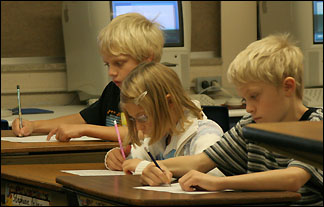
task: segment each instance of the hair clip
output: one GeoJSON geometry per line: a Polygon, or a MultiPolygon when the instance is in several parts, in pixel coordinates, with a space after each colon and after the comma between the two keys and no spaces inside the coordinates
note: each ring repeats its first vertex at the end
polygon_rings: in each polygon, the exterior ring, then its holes
{"type": "Polygon", "coordinates": [[[147,91],[144,91],[144,92],[140,94],[137,98],[134,99],[134,103],[137,105],[138,105],[142,98],[145,97],[146,93],[147,95],[147,91]]]}

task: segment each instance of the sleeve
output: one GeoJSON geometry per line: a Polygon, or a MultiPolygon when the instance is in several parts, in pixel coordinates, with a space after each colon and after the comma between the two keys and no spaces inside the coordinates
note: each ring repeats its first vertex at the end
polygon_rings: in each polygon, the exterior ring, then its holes
{"type": "Polygon", "coordinates": [[[311,179],[304,185],[311,187],[310,188],[316,189],[316,191],[323,193],[323,171],[311,165],[296,160],[292,160],[288,165],[288,167],[295,166],[295,167],[299,167],[307,171],[311,175],[311,179]]]}
{"type": "Polygon", "coordinates": [[[148,160],[144,160],[142,161],[137,165],[135,170],[134,175],[139,175],[137,174],[141,175],[143,170],[144,170],[147,165],[151,163],[152,162],[146,161],[148,160]]]}
{"type": "Polygon", "coordinates": [[[101,103],[100,99],[94,103],[81,111],[80,110],[80,114],[82,117],[86,122],[88,124],[103,125],[100,118],[101,116],[101,103]]]}
{"type": "MultiPolygon", "coordinates": [[[[106,154],[104,158],[104,164],[106,168],[106,169],[111,170],[108,166],[107,167],[106,161],[110,152],[112,151],[110,150],[106,153],[106,154]]],[[[112,150],[115,149],[121,149],[118,147],[113,148],[112,150]]]]}
{"type": "Polygon", "coordinates": [[[250,115],[243,117],[238,123],[223,135],[221,139],[211,146],[204,151],[210,159],[214,161],[216,165],[225,175],[229,176],[233,175],[246,174],[247,172],[247,163],[248,159],[246,143],[242,133],[242,127],[247,124],[251,123],[252,119],[250,115]]]}
{"type": "Polygon", "coordinates": [[[105,126],[105,111],[103,111],[103,106],[105,103],[105,101],[107,98],[112,92],[112,90],[113,88],[111,83],[109,83],[105,88],[100,97],[97,101],[81,111],[80,110],[80,114],[82,117],[86,122],[88,124],[100,125],[105,126]]]}
{"type": "Polygon", "coordinates": [[[191,141],[190,146],[190,150],[189,154],[185,152],[185,155],[192,155],[197,154],[202,152],[210,146],[219,141],[222,135],[223,135],[223,131],[221,127],[216,123],[214,121],[208,120],[199,121],[198,120],[199,128],[196,135],[191,141]]]}
{"type": "Polygon", "coordinates": [[[97,101],[80,112],[80,114],[87,124],[92,124],[97,125],[106,126],[106,120],[107,112],[110,111],[114,112],[116,116],[116,114],[121,110],[119,108],[120,92],[119,88],[112,82],[110,82],[106,87],[100,97],[98,101],[97,101]]]}

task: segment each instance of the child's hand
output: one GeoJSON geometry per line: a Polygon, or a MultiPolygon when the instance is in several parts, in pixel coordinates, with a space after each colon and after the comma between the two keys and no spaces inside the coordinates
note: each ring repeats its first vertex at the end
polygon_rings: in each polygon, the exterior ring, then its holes
{"type": "Polygon", "coordinates": [[[200,189],[208,190],[212,191],[213,190],[223,190],[223,189],[219,184],[220,179],[223,179],[223,177],[218,177],[199,172],[195,170],[191,170],[183,176],[178,180],[180,185],[183,190],[188,191],[192,191],[200,189]]]}
{"type": "Polygon", "coordinates": [[[19,122],[19,118],[16,118],[12,123],[12,129],[13,133],[17,136],[29,136],[33,131],[33,125],[31,121],[26,120],[22,120],[22,126],[23,126],[20,130],[19,122]]]}
{"type": "Polygon", "coordinates": [[[166,166],[165,166],[160,162],[158,163],[160,167],[161,167],[163,171],[161,171],[158,167],[157,168],[153,162],[146,166],[146,167],[143,171],[141,177],[141,182],[143,185],[158,186],[162,184],[170,184],[171,182],[172,177],[172,173],[170,172],[166,166]]]}
{"type": "MultiPolygon", "coordinates": [[[[122,155],[120,148],[115,148],[111,150],[110,149],[109,154],[108,152],[105,162],[107,167],[108,165],[109,169],[114,170],[122,171],[123,170],[122,165],[125,160],[122,155]]],[[[130,145],[126,145],[128,146],[124,147],[125,156],[127,157],[130,153],[131,149],[131,146],[130,145]]]]}
{"type": "Polygon", "coordinates": [[[142,160],[138,159],[128,159],[130,160],[125,160],[122,165],[123,170],[125,173],[126,174],[131,174],[131,172],[134,172],[137,166],[142,160]]]}
{"type": "Polygon", "coordinates": [[[71,138],[78,138],[84,135],[82,134],[84,127],[85,126],[83,126],[79,124],[63,124],[58,127],[51,130],[48,135],[47,137],[47,141],[49,141],[53,135],[56,135],[56,140],[63,142],[67,142],[70,141],[71,138]]]}
{"type": "Polygon", "coordinates": [[[123,163],[125,159],[123,157],[119,148],[115,148],[111,150],[110,151],[105,161],[107,166],[110,168],[108,169],[122,171],[122,163],[123,163]]]}

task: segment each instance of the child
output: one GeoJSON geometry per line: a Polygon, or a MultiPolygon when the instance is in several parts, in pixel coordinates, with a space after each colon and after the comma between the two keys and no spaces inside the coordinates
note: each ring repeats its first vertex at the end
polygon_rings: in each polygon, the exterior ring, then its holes
{"type": "MultiPolygon", "coordinates": [[[[110,24],[103,28],[98,37],[98,42],[101,54],[104,62],[108,68],[108,73],[112,80],[105,88],[99,100],[79,113],[48,120],[41,120],[33,121],[23,120],[23,128],[19,129],[19,119],[14,120],[12,124],[12,130],[17,135],[27,136],[33,133],[49,133],[47,138],[48,140],[55,134],[58,141],[68,141],[72,138],[84,136],[98,137],[103,139],[117,141],[117,137],[112,121],[116,119],[120,124],[120,115],[119,102],[120,88],[123,81],[130,71],[134,69],[140,62],[149,61],[159,62],[161,58],[164,42],[163,33],[158,24],[150,21],[140,14],[134,13],[128,13],[117,17],[112,20],[110,24]]],[[[127,128],[120,129],[122,139],[127,134],[127,128]]]]}
{"type": "MultiPolygon", "coordinates": [[[[121,152],[119,148],[113,149],[107,153],[105,160],[106,168],[113,170],[123,170],[126,172],[134,172],[139,175],[151,159],[148,154],[144,149],[146,147],[152,154],[156,160],[160,160],[183,155],[193,155],[201,152],[213,143],[220,139],[223,132],[220,126],[211,120],[207,119],[202,112],[199,103],[192,102],[184,90],[175,71],[159,63],[150,62],[141,64],[129,74],[129,76],[125,79],[121,88],[121,107],[125,114],[128,126],[128,134],[124,141],[124,145],[131,143],[133,144],[131,151],[126,161],[122,157],[121,152]],[[138,130],[146,137],[144,140],[138,135],[138,130]]],[[[223,175],[219,170],[213,171],[219,176],[223,175]]]]}
{"type": "Polygon", "coordinates": [[[178,180],[183,190],[190,191],[194,190],[193,186],[198,186],[207,190],[222,190],[226,189],[245,190],[280,190],[297,191],[301,193],[302,197],[296,204],[309,205],[322,205],[323,181],[323,171],[305,163],[272,152],[244,138],[242,134],[242,128],[250,123],[301,121],[307,120],[312,121],[323,120],[323,108],[307,108],[302,104],[303,88],[303,56],[299,48],[292,44],[288,39],[288,34],[282,35],[272,35],[251,44],[236,57],[229,67],[228,77],[235,85],[238,92],[246,102],[246,109],[249,114],[244,116],[236,125],[222,136],[221,140],[208,148],[202,153],[192,156],[179,157],[158,162],[166,173],[161,173],[151,162],[143,172],[142,177],[143,184],[156,185],[170,181],[172,175],[178,177],[185,175],[178,180]],[[221,178],[200,173],[205,172],[217,166],[226,176],[221,178]]]}

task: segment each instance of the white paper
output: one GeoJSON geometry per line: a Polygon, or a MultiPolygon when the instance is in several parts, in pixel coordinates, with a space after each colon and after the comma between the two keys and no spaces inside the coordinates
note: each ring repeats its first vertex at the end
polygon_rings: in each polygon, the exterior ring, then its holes
{"type": "MultiPolygon", "coordinates": [[[[39,136],[35,136],[19,137],[1,137],[1,140],[5,141],[16,142],[22,142],[26,143],[31,142],[58,142],[55,137],[55,135],[51,137],[52,138],[48,141],[46,140],[47,136],[48,135],[37,135],[39,136]]],[[[102,139],[90,137],[84,136],[83,136],[79,138],[71,138],[70,141],[90,141],[101,140],[102,142],[102,139]]]]}
{"type": "Polygon", "coordinates": [[[220,191],[197,191],[189,192],[182,190],[182,189],[179,183],[174,183],[170,185],[172,186],[147,186],[133,187],[137,189],[150,190],[164,192],[175,193],[192,194],[205,194],[218,192],[220,191]]]}
{"type": "Polygon", "coordinates": [[[124,175],[126,174],[122,171],[103,170],[61,170],[61,172],[63,172],[77,175],[82,176],[103,176],[120,175],[124,175]]]}

